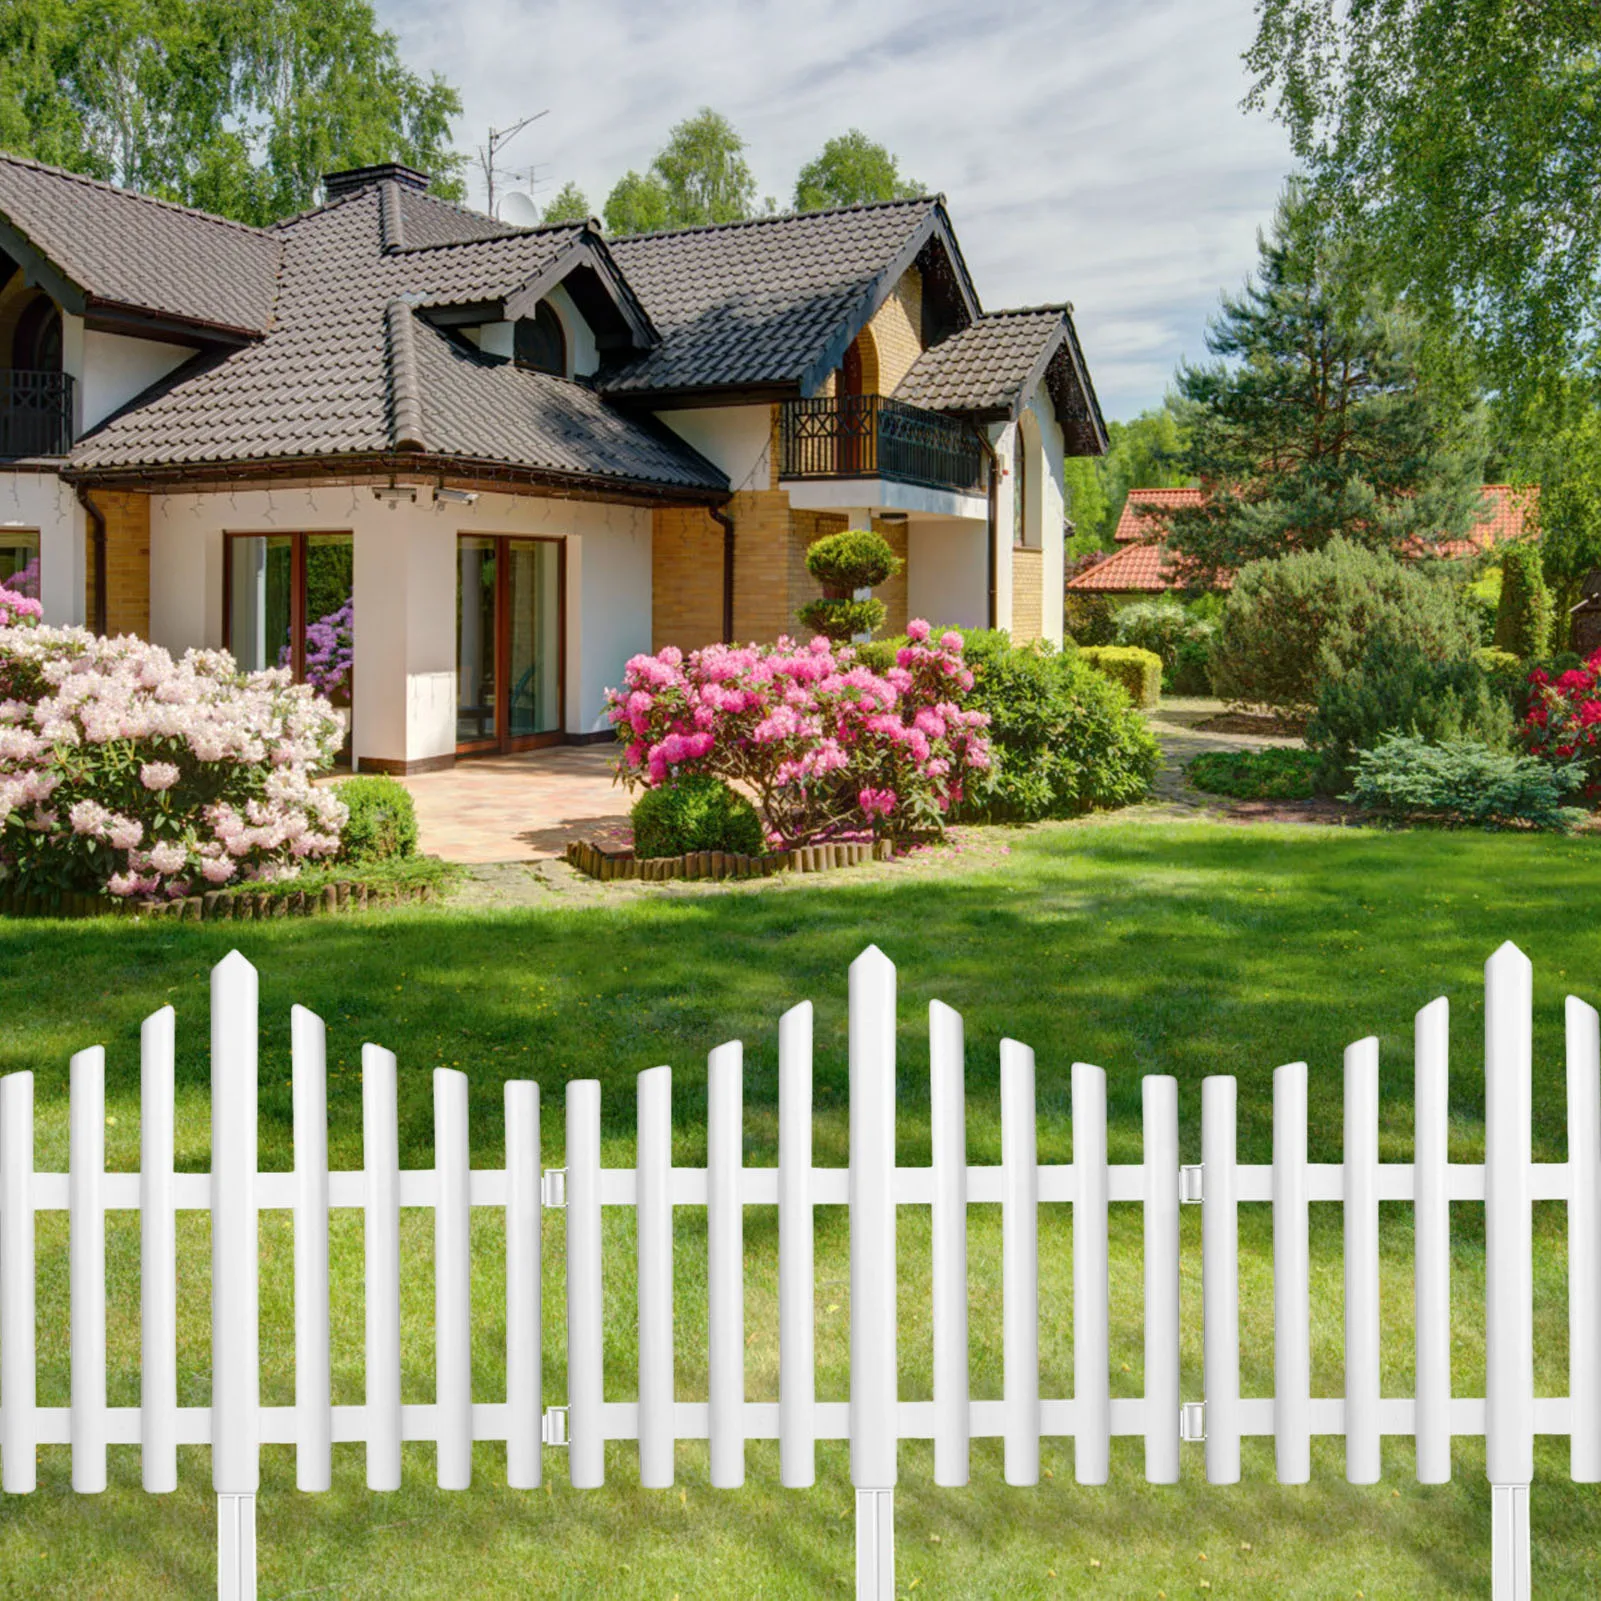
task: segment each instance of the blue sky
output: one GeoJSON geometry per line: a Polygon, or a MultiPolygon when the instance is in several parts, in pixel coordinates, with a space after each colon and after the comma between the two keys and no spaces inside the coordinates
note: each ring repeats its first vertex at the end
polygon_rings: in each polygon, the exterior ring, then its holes
{"type": "Polygon", "coordinates": [[[597,212],[617,175],[647,165],[672,124],[707,103],[728,115],[745,138],[761,191],[788,205],[797,171],[830,135],[858,125],[897,153],[904,171],[948,196],[960,240],[987,308],[1070,299],[1107,416],[1127,417],[1159,401],[1179,357],[1203,355],[1203,329],[1220,290],[1237,286],[1253,264],[1256,228],[1267,219],[1290,158],[1281,129],[1238,108],[1248,83],[1239,57],[1254,32],[1250,0],[1120,0],[1116,3],[904,0],[453,0],[377,0],[413,68],[438,70],[461,89],[465,110],[456,139],[465,148],[530,111],[550,110],[507,150],[508,166],[537,165],[536,195],[577,180],[597,212]]]}

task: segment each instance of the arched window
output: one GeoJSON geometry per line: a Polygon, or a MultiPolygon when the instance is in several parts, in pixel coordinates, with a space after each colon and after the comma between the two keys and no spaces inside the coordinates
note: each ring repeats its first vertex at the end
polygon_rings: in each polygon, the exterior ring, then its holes
{"type": "Polygon", "coordinates": [[[1028,439],[1024,424],[1020,418],[1014,433],[1012,470],[1013,486],[1012,512],[1014,546],[1028,545],[1029,520],[1027,514],[1028,478],[1028,439]]]}
{"type": "Polygon", "coordinates": [[[41,372],[60,372],[62,368],[62,325],[59,310],[48,298],[39,295],[24,309],[13,332],[11,367],[18,370],[41,372]]]}
{"type": "Polygon", "coordinates": [[[567,369],[565,336],[560,318],[548,302],[540,301],[533,317],[519,319],[514,326],[514,360],[519,367],[565,377],[567,369]]]}

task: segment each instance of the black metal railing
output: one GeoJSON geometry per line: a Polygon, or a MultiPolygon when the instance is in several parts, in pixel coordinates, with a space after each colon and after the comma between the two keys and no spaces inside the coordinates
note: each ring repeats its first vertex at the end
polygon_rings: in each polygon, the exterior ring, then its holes
{"type": "Polygon", "coordinates": [[[73,397],[73,377],[60,371],[0,370],[0,458],[65,455],[72,445],[73,397]]]}
{"type": "Polygon", "coordinates": [[[955,419],[879,395],[783,400],[780,410],[780,477],[804,479],[879,478],[939,489],[970,491],[981,487],[985,451],[970,427],[955,419]]]}

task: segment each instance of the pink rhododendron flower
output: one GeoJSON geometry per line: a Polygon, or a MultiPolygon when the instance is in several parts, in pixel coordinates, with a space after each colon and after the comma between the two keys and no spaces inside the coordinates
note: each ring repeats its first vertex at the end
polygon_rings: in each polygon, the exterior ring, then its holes
{"type": "Polygon", "coordinates": [[[180,772],[177,766],[168,762],[155,761],[142,764],[140,771],[140,781],[145,789],[155,792],[165,791],[173,787],[179,780],[180,772]]]}

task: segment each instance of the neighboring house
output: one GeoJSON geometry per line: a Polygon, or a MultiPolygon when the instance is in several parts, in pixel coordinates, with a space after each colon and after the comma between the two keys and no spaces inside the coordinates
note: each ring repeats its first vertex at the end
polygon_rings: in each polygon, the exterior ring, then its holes
{"type": "MultiPolygon", "coordinates": [[[[1202,505],[1203,491],[1197,487],[1130,490],[1114,535],[1118,547],[1101,561],[1066,581],[1067,592],[1131,601],[1166,593],[1184,593],[1194,588],[1185,578],[1176,559],[1166,550],[1167,514],[1176,509],[1202,505]]],[[[1426,555],[1451,560],[1474,555],[1500,543],[1523,538],[1538,496],[1538,486],[1484,485],[1481,522],[1463,539],[1444,540],[1426,548],[1426,555]]],[[[1209,589],[1225,591],[1232,586],[1232,576],[1224,572],[1209,589]]]]}
{"type": "Polygon", "coordinates": [[[818,535],[872,521],[907,560],[904,574],[881,591],[895,632],[912,616],[1061,638],[1064,456],[1103,452],[1107,435],[1067,306],[984,314],[941,199],[922,199],[608,241],[593,223],[520,230],[427,196],[425,176],[393,165],[328,175],[325,205],[267,229],[246,227],[23,160],[0,158],[0,348],[11,351],[0,394],[0,572],[38,585],[47,620],[142,634],[169,648],[227,647],[249,668],[283,662],[353,707],[354,755],[362,766],[409,772],[553,740],[605,737],[604,694],[635,651],[779,636],[816,591],[803,562],[818,535]]]}

